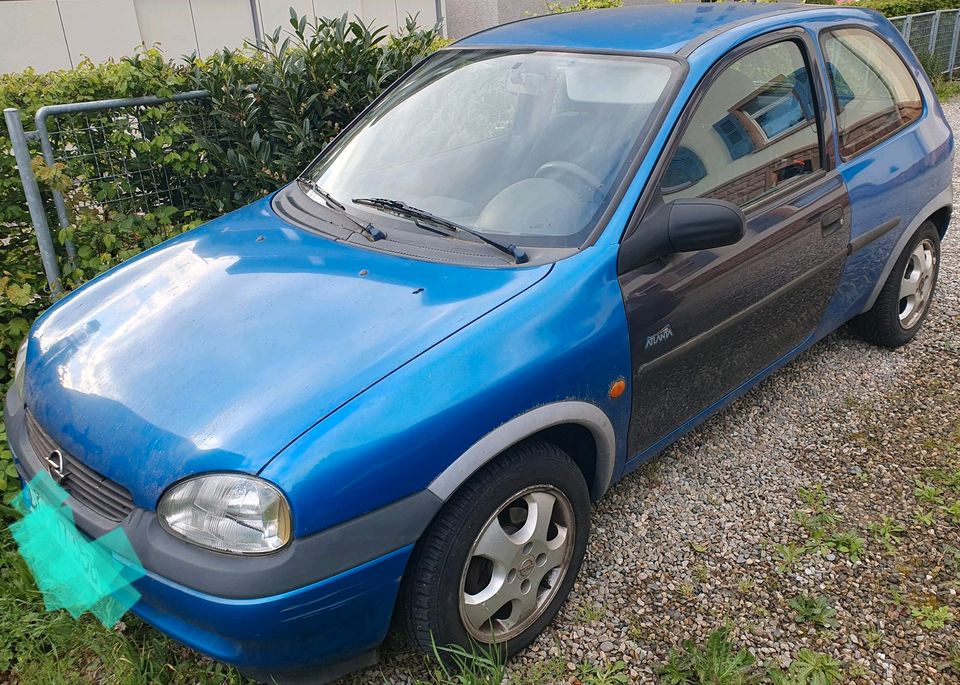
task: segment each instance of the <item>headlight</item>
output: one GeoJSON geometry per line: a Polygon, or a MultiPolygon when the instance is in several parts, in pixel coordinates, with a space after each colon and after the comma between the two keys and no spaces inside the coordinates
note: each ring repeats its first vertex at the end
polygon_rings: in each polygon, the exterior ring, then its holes
{"type": "Polygon", "coordinates": [[[14,384],[17,394],[21,401],[24,401],[24,383],[26,356],[28,339],[24,339],[16,354],[14,372],[14,384]]]}
{"type": "Polygon", "coordinates": [[[210,474],[189,479],[173,486],[162,495],[158,507],[159,520],[168,530],[192,543],[218,551],[239,554],[254,554],[271,552],[280,549],[289,541],[291,533],[290,511],[286,499],[276,487],[259,478],[236,474],[210,474]]]}

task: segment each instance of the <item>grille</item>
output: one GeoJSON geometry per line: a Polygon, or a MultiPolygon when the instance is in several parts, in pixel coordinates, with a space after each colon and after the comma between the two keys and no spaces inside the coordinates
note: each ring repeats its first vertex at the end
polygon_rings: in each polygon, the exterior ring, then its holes
{"type": "Polygon", "coordinates": [[[62,449],[57,444],[44,430],[30,412],[26,412],[26,424],[28,438],[42,465],[49,471],[50,466],[46,458],[57,450],[62,456],[62,478],[59,483],[67,493],[80,503],[101,516],[114,521],[122,521],[132,510],[134,506],[130,492],[123,487],[93,470],[62,449]]]}

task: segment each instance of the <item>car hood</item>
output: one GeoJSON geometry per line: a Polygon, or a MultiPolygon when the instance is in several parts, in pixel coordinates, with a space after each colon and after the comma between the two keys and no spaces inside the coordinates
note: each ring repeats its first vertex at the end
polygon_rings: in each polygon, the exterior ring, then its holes
{"type": "MultiPolygon", "coordinates": [[[[153,507],[164,488],[175,481],[199,472],[232,470],[256,473],[267,461],[310,427],[403,364],[541,279],[550,266],[492,269],[411,260],[337,242],[282,222],[264,200],[179,236],[110,271],[55,305],[38,321],[31,334],[26,379],[28,405],[39,422],[62,447],[105,475],[127,486],[140,506],[153,507]]],[[[415,387],[409,396],[395,398],[397,402],[417,402],[415,387]]]]}

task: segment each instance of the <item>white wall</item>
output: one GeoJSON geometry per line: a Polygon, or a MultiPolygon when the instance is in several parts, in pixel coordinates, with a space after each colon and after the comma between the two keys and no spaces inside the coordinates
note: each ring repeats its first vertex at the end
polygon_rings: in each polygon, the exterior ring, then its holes
{"type": "Polygon", "coordinates": [[[0,72],[19,71],[31,66],[41,71],[70,67],[70,56],[64,37],[56,0],[32,0],[14,1],[6,0],[0,3],[0,72]],[[28,42],[37,47],[32,49],[25,49],[28,42]],[[29,35],[29,41],[23,39],[29,35]]]}
{"type": "Polygon", "coordinates": [[[170,56],[180,56],[199,51],[196,33],[193,24],[193,16],[189,0],[134,0],[134,6],[137,16],[141,39],[146,46],[157,46],[170,56]]]}
{"type": "MultiPolygon", "coordinates": [[[[238,47],[255,37],[251,0],[0,0],[0,73],[19,71],[29,67],[42,71],[71,68],[87,57],[96,62],[132,54],[138,45],[158,46],[169,56],[175,58],[196,52],[203,56],[223,47],[238,47]]],[[[385,25],[395,31],[408,14],[418,14],[421,25],[432,25],[437,19],[436,0],[254,0],[264,33],[269,33],[278,27],[289,28],[289,15],[291,4],[300,15],[333,17],[348,13],[379,26],[385,25]]]]}
{"type": "MultiPolygon", "coordinates": [[[[63,30],[71,61],[75,65],[85,57],[97,62],[121,56],[132,47],[128,40],[139,42],[139,28],[133,4],[128,0],[59,0],[58,4],[63,30]]],[[[35,49],[42,46],[30,40],[24,43],[25,47],[35,49]]]]}
{"type": "Polygon", "coordinates": [[[190,0],[200,56],[206,56],[223,47],[231,48],[242,46],[245,40],[252,40],[254,36],[254,25],[249,0],[190,0]]]}

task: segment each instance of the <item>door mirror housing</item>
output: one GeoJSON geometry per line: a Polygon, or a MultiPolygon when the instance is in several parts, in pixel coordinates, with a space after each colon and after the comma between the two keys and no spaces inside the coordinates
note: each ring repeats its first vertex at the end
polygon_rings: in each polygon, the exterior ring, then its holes
{"type": "Polygon", "coordinates": [[[716,248],[733,244],[739,241],[745,233],[746,219],[739,207],[727,201],[704,198],[682,198],[659,206],[649,213],[634,232],[622,243],[618,263],[618,272],[624,273],[673,253],[686,252],[716,248]]]}

